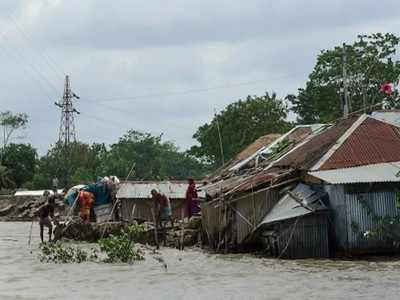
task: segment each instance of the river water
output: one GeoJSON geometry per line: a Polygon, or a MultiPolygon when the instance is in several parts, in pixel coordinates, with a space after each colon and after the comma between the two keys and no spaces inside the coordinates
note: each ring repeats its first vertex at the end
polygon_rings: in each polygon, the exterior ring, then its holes
{"type": "Polygon", "coordinates": [[[146,253],[146,260],[132,265],[114,265],[99,263],[67,264],[53,264],[41,263],[38,258],[38,225],[35,223],[31,254],[28,245],[30,223],[0,223],[0,299],[176,299],[194,300],[199,299],[297,299],[400,299],[400,260],[384,261],[380,260],[370,261],[299,260],[289,261],[257,258],[249,255],[214,255],[205,253],[200,250],[186,250],[182,252],[174,249],[162,249],[161,253],[168,266],[167,271],[150,253],[146,253]]]}

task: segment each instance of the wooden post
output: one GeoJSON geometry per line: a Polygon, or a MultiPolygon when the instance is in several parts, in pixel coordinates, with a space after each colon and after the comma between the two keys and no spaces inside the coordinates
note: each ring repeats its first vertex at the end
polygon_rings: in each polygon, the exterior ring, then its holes
{"type": "Polygon", "coordinates": [[[133,206],[131,213],[131,219],[130,217],[131,221],[131,223],[134,219],[134,215],[136,207],[136,203],[134,203],[133,206]]]}
{"type": "Polygon", "coordinates": [[[155,217],[154,209],[152,208],[151,207],[151,211],[153,219],[154,225],[154,230],[155,240],[157,251],[160,247],[159,248],[158,236],[158,231],[157,229],[158,225],[157,221],[155,217]]]}
{"type": "Polygon", "coordinates": [[[184,207],[182,207],[181,210],[181,227],[180,244],[180,250],[182,251],[184,248],[184,207]]]}

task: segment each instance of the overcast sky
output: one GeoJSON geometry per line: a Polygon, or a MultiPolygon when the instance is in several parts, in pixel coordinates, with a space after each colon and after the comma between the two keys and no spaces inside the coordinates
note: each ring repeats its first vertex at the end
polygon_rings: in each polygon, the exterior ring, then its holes
{"type": "Polygon", "coordinates": [[[346,42],[352,42],[359,33],[390,32],[400,35],[400,3],[395,0],[331,0],[282,0],[278,1],[262,0],[213,0],[170,0],[166,1],[108,0],[0,0],[0,111],[26,112],[31,119],[22,141],[32,143],[42,155],[58,139],[60,112],[53,103],[62,97],[64,74],[70,74],[73,91],[82,98],[74,103],[82,113],[76,121],[78,139],[85,142],[99,142],[114,143],[130,128],[158,134],[164,133],[165,139],[174,141],[183,150],[196,143],[191,137],[198,127],[211,119],[214,109],[220,110],[233,101],[251,95],[274,91],[280,96],[296,92],[297,88],[304,86],[319,51],[346,42]]]}

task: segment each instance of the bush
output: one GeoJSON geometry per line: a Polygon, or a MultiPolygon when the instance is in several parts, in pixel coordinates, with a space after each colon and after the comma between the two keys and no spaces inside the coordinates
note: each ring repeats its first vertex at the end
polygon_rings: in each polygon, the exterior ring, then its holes
{"type": "Polygon", "coordinates": [[[87,261],[101,261],[107,263],[132,263],[138,260],[144,260],[144,253],[139,249],[134,246],[134,241],[139,240],[144,232],[144,227],[141,225],[131,225],[117,234],[99,240],[98,244],[102,253],[106,254],[105,259],[99,259],[97,250],[93,248],[89,251],[82,250],[78,247],[71,246],[67,246],[58,241],[55,243],[44,243],[40,245],[41,253],[39,257],[41,262],[66,263],[81,263],[87,261]]]}
{"type": "Polygon", "coordinates": [[[144,260],[144,255],[141,250],[134,247],[133,241],[130,236],[130,233],[124,232],[119,235],[111,235],[107,238],[100,239],[98,242],[101,251],[106,253],[107,257],[104,261],[108,263],[116,263],[120,262],[125,263],[132,263],[137,260],[144,260]]]}
{"type": "Polygon", "coordinates": [[[96,249],[92,249],[91,253],[86,252],[78,247],[68,246],[63,245],[61,242],[51,243],[42,243],[40,247],[41,250],[40,259],[41,262],[67,263],[81,263],[90,260],[94,260],[98,258],[96,249]]]}

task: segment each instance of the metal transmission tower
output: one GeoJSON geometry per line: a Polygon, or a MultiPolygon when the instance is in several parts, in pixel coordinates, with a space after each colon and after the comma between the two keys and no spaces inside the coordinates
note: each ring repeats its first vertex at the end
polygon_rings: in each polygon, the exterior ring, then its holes
{"type": "Polygon", "coordinates": [[[72,142],[76,142],[76,134],[74,120],[74,114],[80,114],[80,112],[75,109],[72,102],[73,98],[81,99],[74,93],[73,93],[70,87],[70,80],[68,74],[65,79],[64,92],[62,102],[55,102],[55,105],[59,107],[62,111],[60,124],[59,137],[59,142],[64,144],[64,146],[68,146],[72,142]]]}

